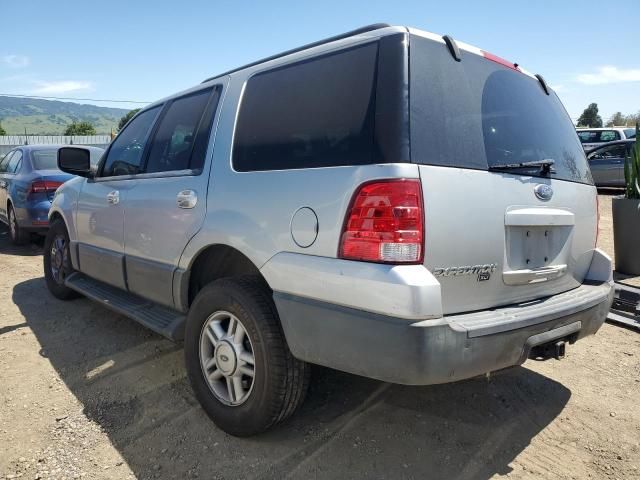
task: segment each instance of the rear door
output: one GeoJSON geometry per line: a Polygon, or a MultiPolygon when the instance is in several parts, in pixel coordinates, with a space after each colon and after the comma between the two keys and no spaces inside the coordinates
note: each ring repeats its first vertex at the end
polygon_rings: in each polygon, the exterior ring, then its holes
{"type": "Polygon", "coordinates": [[[625,143],[619,143],[612,145],[607,145],[599,148],[591,152],[587,157],[594,181],[597,186],[605,186],[616,187],[621,186],[624,182],[624,163],[627,150],[625,143]]]}
{"type": "Polygon", "coordinates": [[[485,58],[480,50],[463,50],[460,62],[455,61],[445,44],[417,35],[412,35],[410,49],[410,123],[412,161],[419,164],[425,207],[425,264],[441,284],[444,314],[491,308],[553,295],[579,286],[590,264],[596,236],[596,193],[584,154],[572,123],[554,92],[547,95],[539,81],[523,73],[500,59],[485,58]],[[539,167],[513,168],[514,164],[554,161],[550,173],[539,167]]]}
{"type": "Polygon", "coordinates": [[[142,165],[144,148],[153,125],[162,107],[157,106],[140,113],[129,122],[113,141],[95,179],[86,180],[79,195],[76,219],[80,270],[87,275],[126,290],[124,267],[124,214],[123,203],[129,191],[135,184],[135,175],[139,173],[142,165]]]}
{"type": "Polygon", "coordinates": [[[132,292],[168,306],[173,306],[173,274],[186,244],[202,225],[206,210],[206,196],[208,184],[211,153],[208,149],[213,121],[222,89],[222,84],[205,88],[171,100],[166,106],[157,124],[146,152],[146,161],[142,174],[136,176],[124,202],[124,245],[128,289],[132,292]]]}

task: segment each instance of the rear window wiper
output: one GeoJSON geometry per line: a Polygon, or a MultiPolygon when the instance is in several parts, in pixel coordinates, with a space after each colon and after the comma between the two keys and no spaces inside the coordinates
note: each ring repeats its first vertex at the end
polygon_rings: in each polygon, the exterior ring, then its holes
{"type": "Polygon", "coordinates": [[[506,164],[497,164],[491,165],[487,168],[491,171],[494,170],[508,170],[523,169],[540,168],[541,173],[552,173],[556,171],[552,167],[556,162],[552,159],[543,159],[539,160],[526,162],[506,164]]]}

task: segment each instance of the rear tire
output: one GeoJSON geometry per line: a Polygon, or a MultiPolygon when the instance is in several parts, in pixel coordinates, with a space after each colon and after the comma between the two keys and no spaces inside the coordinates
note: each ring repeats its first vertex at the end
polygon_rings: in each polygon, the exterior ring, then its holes
{"type": "Polygon", "coordinates": [[[70,258],[69,239],[68,233],[64,221],[60,219],[55,219],[51,225],[44,242],[44,255],[43,257],[45,281],[50,292],[57,298],[61,300],[69,300],[81,296],[77,292],[69,288],[64,284],[65,280],[73,271],[70,258]]]}
{"type": "Polygon", "coordinates": [[[204,287],[195,298],[188,315],[184,342],[186,369],[196,396],[207,414],[219,428],[232,435],[243,437],[258,434],[287,419],[303,402],[309,383],[309,365],[293,357],[286,343],[270,289],[261,278],[252,276],[219,279],[204,287]]]}
{"type": "Polygon", "coordinates": [[[18,225],[14,210],[12,205],[9,205],[7,210],[8,214],[8,219],[10,235],[11,240],[14,245],[22,245],[27,244],[30,240],[30,233],[22,228],[18,225]]]}

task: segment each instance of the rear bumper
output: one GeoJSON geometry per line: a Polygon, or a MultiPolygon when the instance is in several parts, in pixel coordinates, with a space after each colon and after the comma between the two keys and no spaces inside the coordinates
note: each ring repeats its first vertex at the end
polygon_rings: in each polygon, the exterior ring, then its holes
{"type": "Polygon", "coordinates": [[[45,200],[30,202],[22,207],[16,206],[15,208],[18,225],[25,230],[37,233],[46,233],[49,227],[48,213],[52,202],[45,198],[45,200]]]}
{"type": "Polygon", "coordinates": [[[557,340],[565,340],[572,343],[596,332],[605,320],[613,299],[613,287],[610,259],[600,252],[596,253],[590,272],[591,276],[581,287],[563,293],[535,301],[471,314],[453,315],[419,321],[379,314],[276,291],[274,297],[289,346],[294,356],[305,361],[388,382],[412,385],[422,385],[453,382],[524,363],[533,347],[557,340]]]}

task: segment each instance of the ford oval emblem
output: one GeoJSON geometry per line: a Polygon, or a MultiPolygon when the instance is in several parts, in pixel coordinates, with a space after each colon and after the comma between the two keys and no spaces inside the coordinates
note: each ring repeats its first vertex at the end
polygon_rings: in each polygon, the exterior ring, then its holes
{"type": "Polygon", "coordinates": [[[534,192],[537,198],[543,201],[547,201],[551,199],[553,195],[553,191],[552,187],[546,184],[539,184],[534,188],[534,192]]]}

